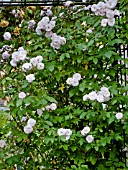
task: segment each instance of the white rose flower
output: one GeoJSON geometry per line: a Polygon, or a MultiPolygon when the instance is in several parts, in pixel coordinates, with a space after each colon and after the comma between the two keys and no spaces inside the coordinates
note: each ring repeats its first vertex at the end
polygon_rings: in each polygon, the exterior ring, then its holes
{"type": "Polygon", "coordinates": [[[119,112],[119,113],[116,114],[116,118],[119,120],[123,118],[123,114],[119,112]]]}
{"type": "Polygon", "coordinates": [[[4,140],[0,140],[0,148],[4,148],[6,146],[6,142],[4,140]]]}
{"type": "Polygon", "coordinates": [[[41,28],[40,30],[37,26],[36,31],[36,32],[38,35],[42,35],[42,33],[41,28]]]}
{"type": "Polygon", "coordinates": [[[90,127],[87,126],[85,127],[84,128],[81,132],[82,137],[83,136],[86,136],[90,131],[90,127]]]}
{"type": "Polygon", "coordinates": [[[115,8],[117,4],[117,0],[108,0],[106,3],[106,7],[111,9],[115,8]]]}
{"type": "Polygon", "coordinates": [[[12,58],[15,62],[19,62],[20,61],[19,52],[17,51],[12,53],[12,58]]]}
{"type": "Polygon", "coordinates": [[[83,101],[86,101],[88,99],[88,95],[87,94],[83,96],[83,101]]]}
{"type": "Polygon", "coordinates": [[[67,1],[67,3],[66,1],[64,5],[67,7],[68,7],[74,2],[70,1],[67,1]]]}
{"type": "Polygon", "coordinates": [[[105,110],[107,108],[107,104],[102,103],[103,110],[105,110]]]}
{"type": "Polygon", "coordinates": [[[34,80],[35,80],[35,78],[34,74],[30,74],[26,76],[26,80],[30,83],[34,80]]]}
{"type": "Polygon", "coordinates": [[[105,3],[103,2],[99,2],[97,5],[98,10],[101,10],[105,8],[105,3]]]}
{"type": "Polygon", "coordinates": [[[45,25],[44,25],[42,20],[38,22],[37,27],[38,30],[45,29],[45,25]]]}
{"type": "Polygon", "coordinates": [[[42,19],[42,23],[43,21],[44,25],[47,25],[45,24],[49,22],[49,17],[45,16],[47,17],[43,17],[42,19]]]}
{"type": "Polygon", "coordinates": [[[112,10],[107,10],[106,15],[106,17],[110,19],[114,17],[114,11],[112,10]]]}
{"type": "Polygon", "coordinates": [[[42,115],[43,112],[42,109],[37,109],[37,113],[38,115],[42,115]]]}
{"type": "Polygon", "coordinates": [[[109,89],[105,87],[102,87],[100,92],[99,90],[99,94],[104,96],[105,97],[109,97],[110,95],[109,89]]]}
{"type": "Polygon", "coordinates": [[[24,63],[22,66],[22,70],[25,72],[32,69],[32,64],[30,63],[24,63]]]}
{"type": "Polygon", "coordinates": [[[108,25],[110,26],[114,26],[115,22],[115,18],[110,18],[112,19],[108,19],[108,25]]]}
{"type": "Polygon", "coordinates": [[[17,67],[17,62],[15,60],[11,60],[10,63],[13,67],[17,67]]]}
{"type": "Polygon", "coordinates": [[[94,90],[92,93],[91,91],[88,95],[88,98],[91,100],[96,100],[97,98],[97,94],[94,90]]]}
{"type": "Polygon", "coordinates": [[[47,31],[50,31],[54,28],[52,24],[48,23],[45,27],[46,32],[47,31]]]}
{"type": "Polygon", "coordinates": [[[48,31],[47,33],[46,31],[45,37],[50,38],[52,37],[53,32],[52,31],[48,31]]]}
{"type": "Polygon", "coordinates": [[[22,92],[20,92],[19,95],[18,95],[20,99],[24,99],[26,97],[26,93],[22,92]]]}
{"type": "Polygon", "coordinates": [[[61,136],[65,135],[65,129],[64,128],[59,128],[61,129],[58,129],[57,133],[60,137],[61,136]]]}
{"type": "Polygon", "coordinates": [[[11,40],[11,36],[10,32],[5,32],[3,36],[4,38],[4,40],[11,40]]]}
{"type": "Polygon", "coordinates": [[[18,50],[19,54],[19,58],[22,62],[23,61],[26,59],[27,51],[23,49],[22,48],[21,46],[18,50]],[[21,51],[21,49],[22,49],[22,50],[21,51]]]}
{"type": "Polygon", "coordinates": [[[114,15],[119,16],[120,16],[120,14],[119,10],[115,9],[114,11],[114,15]]]}
{"type": "Polygon", "coordinates": [[[97,97],[97,101],[100,102],[104,102],[104,99],[103,95],[98,94],[97,97]]]}
{"type": "Polygon", "coordinates": [[[91,5],[87,5],[89,6],[84,6],[83,10],[84,9],[86,11],[90,9],[91,7],[91,5]]]}
{"type": "Polygon", "coordinates": [[[69,129],[65,129],[65,135],[67,136],[71,136],[72,135],[72,131],[69,129]]]}
{"type": "Polygon", "coordinates": [[[28,134],[32,133],[33,129],[33,127],[29,125],[27,125],[24,127],[24,131],[27,135],[28,134]]]}
{"type": "Polygon", "coordinates": [[[108,19],[102,19],[101,22],[101,26],[106,27],[107,25],[108,19]]]}
{"type": "Polygon", "coordinates": [[[38,58],[36,57],[34,57],[30,59],[30,63],[35,67],[37,66],[39,62],[38,63],[38,58]]]}
{"type": "Polygon", "coordinates": [[[79,85],[79,81],[78,80],[74,80],[73,78],[72,82],[72,86],[74,86],[74,87],[79,85]]]}
{"type": "Polygon", "coordinates": [[[50,106],[51,111],[52,110],[56,110],[57,106],[55,103],[52,103],[50,106]]]}
{"type": "Polygon", "coordinates": [[[37,56],[36,58],[39,63],[42,62],[43,58],[41,55],[37,56]]]}
{"type": "Polygon", "coordinates": [[[91,11],[94,12],[98,11],[97,10],[97,5],[95,4],[94,3],[91,7],[91,11]]]}
{"type": "Polygon", "coordinates": [[[69,140],[70,138],[70,136],[66,136],[66,140],[69,140]]]}
{"type": "MultiPolygon", "coordinates": [[[[52,46],[50,47],[53,47],[55,49],[60,49],[61,42],[59,38],[58,40],[58,37],[54,38],[50,37],[52,38],[52,41],[50,45],[52,46]]],[[[52,36],[53,36],[53,35],[52,34],[52,36]]]]}
{"type": "Polygon", "coordinates": [[[46,15],[48,16],[52,16],[53,14],[53,12],[49,9],[47,9],[46,15]]]}
{"type": "Polygon", "coordinates": [[[55,17],[52,17],[50,22],[53,21],[55,21],[57,18],[57,16],[53,16],[55,17]]]}
{"type": "Polygon", "coordinates": [[[81,80],[81,75],[79,73],[75,73],[73,76],[74,81],[75,80],[79,80],[77,81],[81,80]]]}
{"type": "Polygon", "coordinates": [[[25,117],[24,115],[21,120],[21,122],[25,122],[27,119],[26,115],[25,117]]]}
{"type": "Polygon", "coordinates": [[[16,12],[16,10],[12,10],[11,13],[14,15],[16,12]]]}
{"type": "Polygon", "coordinates": [[[29,125],[33,127],[36,123],[36,120],[35,120],[31,118],[30,118],[27,123],[29,125]]]}
{"type": "Polygon", "coordinates": [[[65,132],[66,140],[69,140],[71,135],[72,135],[72,131],[69,129],[65,129],[65,132]]]}
{"type": "Polygon", "coordinates": [[[50,106],[48,105],[44,108],[48,111],[50,110],[50,106]]]}
{"type": "Polygon", "coordinates": [[[88,135],[86,138],[86,141],[89,143],[93,142],[94,138],[92,135],[88,135]]]}
{"type": "Polygon", "coordinates": [[[10,57],[10,53],[9,55],[8,51],[6,51],[2,53],[2,58],[4,59],[8,59],[10,57]]]}
{"type": "Polygon", "coordinates": [[[66,81],[67,84],[71,85],[73,81],[73,79],[72,78],[68,78],[66,81]]]}
{"type": "Polygon", "coordinates": [[[86,33],[90,33],[88,34],[92,33],[92,29],[88,29],[87,31],[86,29],[86,33]]]}
{"type": "MultiPolygon", "coordinates": [[[[55,25],[56,21],[54,20],[52,20],[48,23],[51,24],[53,27],[54,29],[55,25]]],[[[55,17],[54,17],[55,19],[57,18],[55,17]]]]}
{"type": "Polygon", "coordinates": [[[23,49],[25,48],[21,47],[20,47],[19,46],[18,51],[26,51],[26,55],[27,53],[27,51],[23,49]]]}
{"type": "Polygon", "coordinates": [[[30,29],[34,28],[34,25],[37,23],[33,20],[29,20],[28,25],[29,30],[30,29]]]}
{"type": "Polygon", "coordinates": [[[62,45],[66,44],[66,39],[64,37],[60,37],[60,42],[62,45]]]}
{"type": "Polygon", "coordinates": [[[102,88],[101,86],[101,91],[109,91],[109,89],[108,88],[103,86],[102,88]]]}
{"type": "Polygon", "coordinates": [[[43,70],[44,68],[44,63],[38,63],[37,66],[38,71],[39,70],[43,70]]]}

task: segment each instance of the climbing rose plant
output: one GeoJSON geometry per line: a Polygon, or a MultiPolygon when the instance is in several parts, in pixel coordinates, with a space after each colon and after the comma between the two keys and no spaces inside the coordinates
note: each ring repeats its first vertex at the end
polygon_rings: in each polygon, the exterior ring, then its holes
{"type": "Polygon", "coordinates": [[[118,47],[126,44],[126,37],[128,37],[126,30],[125,1],[121,0],[118,4],[117,0],[106,0],[90,5],[75,6],[72,1],[67,1],[62,7],[36,7],[32,6],[23,8],[17,7],[11,7],[1,8],[1,16],[0,29],[1,34],[0,53],[0,74],[1,78],[0,85],[0,97],[7,101],[6,110],[0,113],[1,119],[0,158],[0,168],[3,169],[26,169],[69,170],[73,169],[82,170],[102,170],[116,170],[125,169],[125,159],[127,150],[128,132],[128,111],[127,107],[128,99],[127,94],[128,88],[126,83],[127,79],[120,77],[120,69],[125,78],[127,74],[125,66],[127,59],[122,58],[119,52],[118,47]],[[126,138],[124,144],[124,133],[126,138]],[[119,11],[116,7],[119,6],[119,11]]]}

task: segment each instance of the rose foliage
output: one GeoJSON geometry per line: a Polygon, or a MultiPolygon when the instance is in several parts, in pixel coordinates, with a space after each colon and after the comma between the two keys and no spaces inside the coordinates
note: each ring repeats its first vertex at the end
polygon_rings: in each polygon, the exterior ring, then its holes
{"type": "Polygon", "coordinates": [[[127,9],[125,0],[116,1],[112,0],[105,0],[96,4],[80,6],[76,6],[70,1],[66,2],[63,6],[49,7],[36,7],[32,6],[23,8],[17,7],[5,7],[1,8],[0,35],[0,98],[7,100],[6,111],[1,111],[0,142],[0,169],[12,170],[15,166],[19,170],[25,169],[30,170],[42,169],[51,170],[55,169],[62,170],[108,170],[125,170],[127,161],[128,131],[128,109],[127,105],[128,101],[127,90],[128,92],[127,79],[128,81],[126,67],[128,63],[127,58],[121,57],[125,54],[119,48],[126,47],[128,35],[127,30],[128,26],[125,13],[127,9]]]}

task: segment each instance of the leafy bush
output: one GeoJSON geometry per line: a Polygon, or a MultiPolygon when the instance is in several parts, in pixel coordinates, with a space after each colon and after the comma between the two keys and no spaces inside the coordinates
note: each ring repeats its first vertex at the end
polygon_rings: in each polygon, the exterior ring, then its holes
{"type": "MultiPolygon", "coordinates": [[[[1,51],[0,61],[1,67],[1,86],[0,97],[9,99],[7,106],[10,110],[4,111],[6,122],[2,123],[0,146],[0,165],[1,169],[13,169],[16,165],[18,169],[57,169],[61,170],[64,169],[69,170],[73,169],[84,170],[88,169],[97,170],[107,170],[105,169],[116,170],[125,169],[125,152],[122,151],[127,143],[128,135],[128,111],[127,107],[128,99],[127,95],[128,87],[126,86],[127,80],[119,75],[123,74],[125,78],[127,74],[126,68],[127,60],[121,56],[118,47],[127,43],[127,35],[126,31],[127,27],[125,12],[128,8],[125,8],[125,1],[120,0],[119,7],[120,15],[117,10],[115,16],[110,24],[110,18],[106,19],[106,12],[102,14],[94,11],[91,6],[77,6],[66,4],[65,6],[59,7],[30,7],[18,8],[11,7],[1,8],[1,14],[2,18],[0,23],[1,41],[0,45],[1,51]]],[[[115,9],[111,9],[111,16],[115,9]]]]}

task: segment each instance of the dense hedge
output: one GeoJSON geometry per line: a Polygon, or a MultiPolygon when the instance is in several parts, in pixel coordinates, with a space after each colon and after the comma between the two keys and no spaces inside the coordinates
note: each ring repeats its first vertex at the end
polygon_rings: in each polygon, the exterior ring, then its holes
{"type": "Polygon", "coordinates": [[[120,76],[120,70],[126,78],[126,69],[127,59],[122,58],[118,46],[127,44],[128,33],[125,13],[127,9],[126,2],[122,0],[117,4],[116,0],[109,0],[97,5],[87,6],[75,6],[68,1],[63,7],[26,7],[22,8],[18,7],[11,7],[1,8],[1,15],[0,30],[1,36],[0,49],[0,65],[1,69],[0,94],[1,98],[8,100],[7,106],[10,110],[2,112],[0,116],[2,116],[0,121],[2,125],[1,129],[0,152],[0,169],[5,169],[10,170],[17,166],[18,170],[22,169],[33,170],[45,168],[51,170],[56,169],[60,170],[64,169],[69,170],[73,169],[84,170],[121,170],[125,169],[125,152],[121,151],[128,145],[128,109],[127,105],[128,101],[127,93],[128,89],[127,85],[127,81],[120,76]]]}

